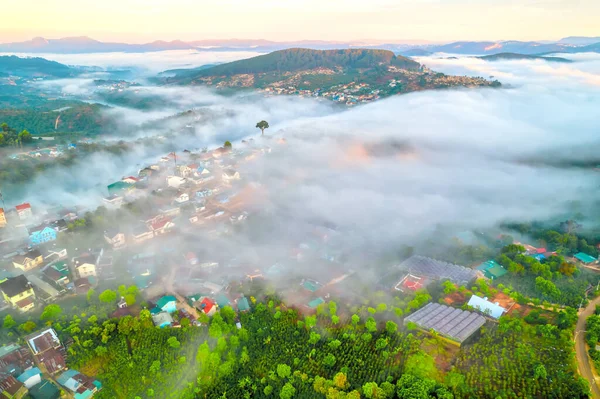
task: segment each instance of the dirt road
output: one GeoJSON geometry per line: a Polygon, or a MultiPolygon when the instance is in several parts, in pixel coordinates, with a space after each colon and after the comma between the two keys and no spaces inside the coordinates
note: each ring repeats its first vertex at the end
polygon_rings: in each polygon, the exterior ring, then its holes
{"type": "Polygon", "coordinates": [[[592,399],[600,399],[600,388],[598,387],[596,374],[588,354],[587,345],[585,339],[586,318],[594,313],[595,306],[600,303],[600,296],[590,302],[588,306],[583,311],[579,313],[579,317],[577,322],[575,334],[575,341],[576,357],[578,365],[578,372],[590,383],[592,399]]]}

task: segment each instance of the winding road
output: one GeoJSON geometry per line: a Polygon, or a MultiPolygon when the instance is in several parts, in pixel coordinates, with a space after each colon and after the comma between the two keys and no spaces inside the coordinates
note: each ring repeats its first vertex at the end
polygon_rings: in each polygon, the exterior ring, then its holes
{"type": "Polygon", "coordinates": [[[594,367],[588,354],[587,345],[585,339],[585,335],[586,319],[594,313],[596,305],[600,304],[600,297],[591,300],[589,304],[579,315],[576,327],[575,336],[575,342],[576,356],[579,372],[589,383],[591,390],[591,397],[594,399],[600,399],[600,389],[597,383],[597,378],[594,367]]]}

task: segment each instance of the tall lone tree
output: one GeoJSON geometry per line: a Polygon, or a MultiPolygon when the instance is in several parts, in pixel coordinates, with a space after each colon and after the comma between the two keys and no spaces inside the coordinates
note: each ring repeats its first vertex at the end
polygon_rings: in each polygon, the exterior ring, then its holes
{"type": "Polygon", "coordinates": [[[264,130],[270,127],[267,121],[263,120],[262,120],[256,124],[256,128],[262,129],[261,130],[261,135],[264,135],[264,130]]]}

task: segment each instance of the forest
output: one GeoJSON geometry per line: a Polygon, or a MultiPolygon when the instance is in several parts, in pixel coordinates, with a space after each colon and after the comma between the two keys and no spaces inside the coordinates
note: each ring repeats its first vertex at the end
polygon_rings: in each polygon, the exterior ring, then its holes
{"type": "MultiPolygon", "coordinates": [[[[251,311],[239,314],[226,305],[210,319],[201,315],[198,327],[182,316],[174,314],[181,327],[160,329],[153,326],[147,305],[135,286],[121,286],[115,291],[108,289],[98,294],[92,290],[76,304],[47,305],[41,313],[20,318],[5,316],[2,330],[6,339],[24,335],[44,325],[52,325],[67,346],[68,366],[100,379],[104,388],[94,396],[100,398],[329,398],[491,398],[587,398],[587,384],[576,376],[571,339],[577,315],[574,310],[532,312],[530,317],[504,316],[498,324],[488,322],[474,341],[459,347],[434,333],[403,327],[403,316],[427,303],[433,296],[424,291],[394,302],[405,310],[384,303],[349,307],[331,300],[318,308],[316,314],[304,314],[294,308],[289,308],[275,296],[262,296],[270,290],[260,283],[250,283],[239,288],[247,292],[251,303],[251,311]],[[126,297],[131,314],[120,318],[112,318],[118,296],[126,297]]],[[[491,288],[480,284],[478,290],[485,291],[491,288]]]]}
{"type": "Polygon", "coordinates": [[[247,59],[214,66],[210,68],[195,70],[193,74],[187,71],[178,73],[174,77],[165,79],[169,83],[185,84],[202,77],[219,76],[228,76],[240,74],[253,74],[273,72],[283,73],[318,68],[367,69],[377,67],[381,65],[390,65],[409,70],[417,70],[421,67],[419,63],[408,58],[400,56],[395,56],[393,52],[385,50],[350,49],[344,50],[314,50],[297,48],[277,51],[267,54],[247,59]]]}
{"type": "Polygon", "coordinates": [[[95,134],[104,133],[109,133],[116,128],[116,124],[114,120],[103,113],[108,107],[98,104],[90,104],[78,102],[62,102],[59,104],[53,104],[47,103],[40,107],[32,107],[16,109],[0,109],[0,120],[17,130],[27,129],[31,134],[36,135],[52,134],[57,132],[95,134]],[[61,108],[64,103],[70,104],[61,108]],[[53,109],[48,109],[51,105],[53,109]],[[61,109],[59,112],[55,110],[61,109]]]}

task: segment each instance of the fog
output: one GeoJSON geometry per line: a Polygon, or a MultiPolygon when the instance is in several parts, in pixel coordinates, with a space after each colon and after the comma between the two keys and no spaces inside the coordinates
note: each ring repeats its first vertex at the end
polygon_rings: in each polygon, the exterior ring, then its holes
{"type": "MultiPolygon", "coordinates": [[[[493,76],[503,82],[503,88],[427,91],[398,96],[345,110],[328,102],[294,97],[264,97],[258,94],[223,95],[208,88],[143,86],[137,94],[159,96],[167,105],[163,110],[146,112],[119,107],[109,111],[127,127],[110,139],[133,143],[132,150],[119,156],[98,153],[69,167],[49,170],[25,185],[19,200],[26,200],[37,206],[84,204],[90,210],[101,204],[107,185],[154,162],[169,152],[213,148],[230,139],[235,150],[269,146],[271,152],[250,162],[239,162],[237,168],[242,178],[237,191],[251,181],[260,195],[251,196],[244,208],[255,215],[251,227],[216,239],[205,251],[210,255],[223,250],[235,258],[261,259],[263,266],[289,255],[289,249],[297,247],[316,226],[335,226],[338,249],[362,259],[407,245],[422,250],[439,231],[456,232],[491,229],[507,221],[549,220],[579,214],[589,218],[597,216],[598,203],[596,196],[600,175],[591,167],[579,167],[581,162],[600,162],[597,150],[600,140],[600,84],[600,57],[588,55],[575,55],[571,64],[554,64],[543,61],[488,62],[472,58],[447,59],[435,56],[418,59],[432,69],[446,73],[493,76]],[[192,117],[152,123],[156,118],[193,108],[192,117]],[[264,139],[254,125],[262,118],[271,124],[264,139]],[[255,139],[252,147],[240,141],[251,137],[255,139]],[[142,145],[140,138],[156,140],[142,145]]],[[[204,232],[185,232],[200,250],[197,238],[204,232]]],[[[54,82],[65,89],[71,85],[85,86],[85,82],[54,82]]]]}
{"type": "Polygon", "coordinates": [[[250,58],[261,54],[256,52],[246,51],[233,51],[229,52],[185,50],[174,50],[170,51],[163,51],[140,53],[126,53],[122,52],[74,54],[40,53],[0,53],[0,55],[16,55],[22,57],[40,57],[68,65],[79,66],[98,67],[108,69],[123,69],[134,68],[144,76],[153,75],[169,69],[192,68],[208,64],[229,62],[241,59],[250,58]]]}

